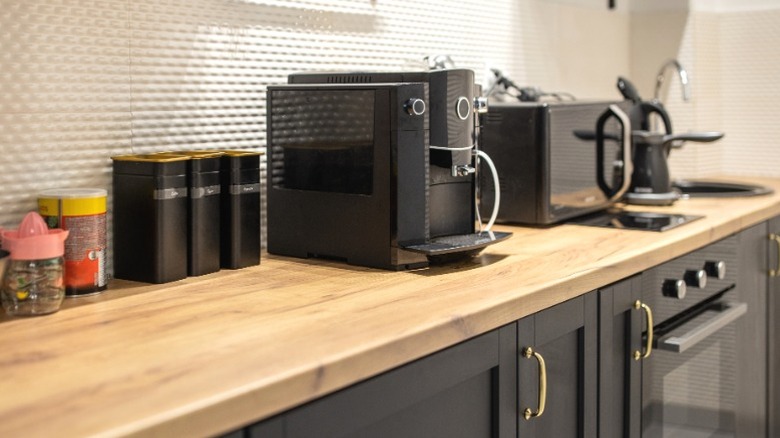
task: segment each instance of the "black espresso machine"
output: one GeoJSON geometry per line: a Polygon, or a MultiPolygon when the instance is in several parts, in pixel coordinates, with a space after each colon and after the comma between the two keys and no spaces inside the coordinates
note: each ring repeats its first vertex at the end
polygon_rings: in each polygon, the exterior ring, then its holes
{"type": "Polygon", "coordinates": [[[477,229],[475,199],[476,172],[477,112],[482,101],[478,99],[473,71],[460,69],[417,72],[347,73],[304,73],[289,75],[287,85],[268,86],[268,251],[273,254],[338,259],[350,264],[396,270],[424,267],[433,262],[476,253],[486,246],[504,239],[511,234],[477,229]]]}

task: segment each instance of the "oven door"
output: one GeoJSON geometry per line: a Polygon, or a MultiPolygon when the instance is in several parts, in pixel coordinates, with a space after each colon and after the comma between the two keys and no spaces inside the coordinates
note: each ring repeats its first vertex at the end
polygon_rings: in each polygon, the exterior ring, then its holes
{"type": "Polygon", "coordinates": [[[675,315],[669,323],[656,326],[653,354],[643,363],[642,380],[642,437],[735,437],[737,394],[736,369],[739,365],[738,358],[736,321],[747,313],[747,304],[729,300],[723,297],[702,306],[692,314],[675,315]]]}

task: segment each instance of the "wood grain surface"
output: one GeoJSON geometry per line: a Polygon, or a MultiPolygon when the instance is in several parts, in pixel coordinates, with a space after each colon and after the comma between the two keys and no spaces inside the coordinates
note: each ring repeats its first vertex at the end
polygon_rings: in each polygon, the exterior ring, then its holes
{"type": "MultiPolygon", "coordinates": [[[[0,437],[101,436],[207,436],[235,429],[272,415],[636,273],[780,214],[780,195],[745,198],[684,200],[665,208],[631,208],[637,210],[703,214],[707,217],[664,233],[608,229],[571,225],[540,228],[502,226],[496,228],[513,231],[515,236],[466,261],[409,272],[389,272],[317,260],[299,260],[264,254],[260,266],[157,285],[112,281],[109,290],[97,296],[68,299],[60,312],[40,318],[0,318],[0,437]]],[[[780,189],[780,179],[739,179],[780,189]]]]}

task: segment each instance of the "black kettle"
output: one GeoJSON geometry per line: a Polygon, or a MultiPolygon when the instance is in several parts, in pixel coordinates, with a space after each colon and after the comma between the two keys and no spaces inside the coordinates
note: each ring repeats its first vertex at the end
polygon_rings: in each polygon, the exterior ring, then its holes
{"type": "Polygon", "coordinates": [[[696,132],[672,134],[635,130],[632,134],[633,151],[632,156],[634,166],[629,189],[625,201],[631,204],[650,205],[669,205],[675,202],[681,194],[672,188],[668,164],[668,153],[671,143],[680,141],[711,142],[718,140],[725,135],[721,132],[696,132]]]}

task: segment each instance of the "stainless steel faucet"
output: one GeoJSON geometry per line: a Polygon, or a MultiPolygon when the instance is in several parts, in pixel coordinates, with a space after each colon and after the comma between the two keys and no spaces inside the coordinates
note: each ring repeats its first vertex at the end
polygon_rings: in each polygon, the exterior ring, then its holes
{"type": "Polygon", "coordinates": [[[687,72],[677,59],[670,59],[663,64],[657,75],[655,88],[654,99],[658,101],[660,98],[660,90],[665,79],[666,71],[671,66],[675,67],[680,79],[682,87],[682,96],[684,101],[690,101],[690,86],[687,72]]]}

